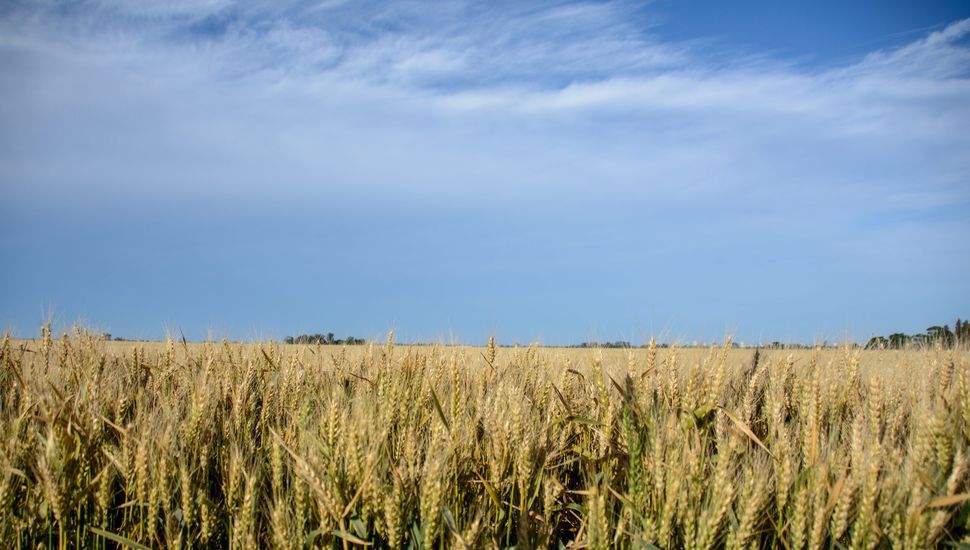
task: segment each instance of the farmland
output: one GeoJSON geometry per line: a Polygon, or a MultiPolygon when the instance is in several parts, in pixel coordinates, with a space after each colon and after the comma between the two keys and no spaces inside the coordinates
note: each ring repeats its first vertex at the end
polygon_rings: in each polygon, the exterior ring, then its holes
{"type": "Polygon", "coordinates": [[[873,351],[856,349],[754,350],[729,347],[610,350],[501,347],[402,346],[393,342],[355,346],[205,343],[120,343],[80,330],[58,337],[45,328],[39,340],[4,340],[0,352],[0,539],[21,548],[49,547],[290,548],[540,548],[922,548],[969,541],[970,353],[939,348],[873,351]]]}

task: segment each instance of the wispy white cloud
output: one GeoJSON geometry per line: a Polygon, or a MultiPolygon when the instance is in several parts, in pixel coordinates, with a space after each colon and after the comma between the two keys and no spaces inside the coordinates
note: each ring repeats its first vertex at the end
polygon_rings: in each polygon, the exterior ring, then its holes
{"type": "MultiPolygon", "coordinates": [[[[712,155],[741,148],[771,151],[755,160],[772,171],[771,155],[786,164],[804,165],[779,151],[779,137],[791,147],[840,148],[846,141],[863,153],[870,143],[898,147],[908,156],[939,155],[935,172],[963,176],[968,154],[951,154],[967,145],[966,123],[970,118],[970,50],[962,40],[970,30],[970,20],[958,22],[900,49],[876,52],[852,65],[814,71],[749,57],[715,65],[688,46],[657,42],[647,26],[634,24],[629,5],[622,3],[570,3],[539,6],[455,3],[431,10],[421,3],[145,3],[136,6],[107,0],[56,7],[42,4],[5,14],[2,20],[5,91],[19,93],[25,106],[9,107],[6,117],[29,116],[32,123],[62,122],[53,111],[60,105],[86,105],[102,111],[102,122],[136,126],[156,109],[168,114],[157,123],[188,140],[203,140],[208,126],[217,137],[234,130],[249,135],[286,133],[290,148],[276,152],[270,143],[263,154],[291,157],[297,139],[307,139],[302,151],[329,146],[313,134],[327,120],[327,140],[333,130],[366,142],[365,134],[421,133],[432,149],[452,131],[485,138],[479,145],[491,148],[506,139],[523,139],[533,148],[546,139],[582,157],[586,148],[611,156],[634,155],[616,163],[636,166],[644,149],[651,165],[664,165],[669,157],[712,155]],[[633,155],[632,134],[650,145],[633,155]],[[606,139],[616,152],[587,143],[606,139]],[[497,137],[516,125],[528,130],[497,137]],[[638,132],[636,126],[651,129],[652,137],[638,132]],[[31,99],[39,87],[49,94],[31,99]],[[41,111],[17,115],[24,107],[41,111]],[[567,135],[542,135],[569,129],[567,135]]],[[[422,165],[430,151],[414,150],[415,163],[422,165]]],[[[690,169],[663,178],[690,180],[690,169]]],[[[219,150],[218,142],[197,145],[219,150]]],[[[643,169],[659,180],[658,170],[643,169]]]]}

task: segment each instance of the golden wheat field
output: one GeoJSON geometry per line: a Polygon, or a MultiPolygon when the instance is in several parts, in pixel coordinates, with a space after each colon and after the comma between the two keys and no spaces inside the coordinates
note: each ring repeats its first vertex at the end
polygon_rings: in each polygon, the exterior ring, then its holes
{"type": "Polygon", "coordinates": [[[0,352],[0,542],[15,548],[407,548],[725,548],[820,549],[927,548],[970,544],[968,448],[970,432],[970,354],[965,350],[864,351],[850,348],[817,350],[678,349],[584,350],[542,348],[400,346],[389,336],[386,344],[343,347],[254,344],[113,343],[79,330],[59,338],[46,328],[38,341],[4,340],[0,352]]]}

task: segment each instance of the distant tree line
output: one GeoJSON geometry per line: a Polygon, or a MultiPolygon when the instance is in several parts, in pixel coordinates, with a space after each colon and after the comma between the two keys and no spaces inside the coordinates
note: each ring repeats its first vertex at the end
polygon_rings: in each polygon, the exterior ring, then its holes
{"type": "MultiPolygon", "coordinates": [[[[785,349],[813,349],[817,346],[812,345],[797,343],[785,343],[778,341],[773,341],[769,344],[764,345],[765,348],[770,349],[780,350],[785,349]]],[[[828,347],[828,343],[826,342],[822,344],[821,343],[821,347],[828,347]]]]}
{"type": "Polygon", "coordinates": [[[944,348],[970,346],[970,321],[962,321],[958,318],[952,331],[948,325],[927,327],[926,332],[911,335],[899,332],[891,334],[887,337],[881,336],[873,336],[864,347],[867,349],[899,349],[912,346],[919,347],[926,347],[939,345],[944,348]]]}
{"type": "Polygon", "coordinates": [[[611,349],[616,348],[621,349],[632,348],[633,346],[627,341],[617,340],[619,341],[605,342],[598,342],[594,341],[581,343],[568,346],[566,347],[577,348],[606,348],[611,349]]]}
{"type": "Polygon", "coordinates": [[[305,344],[328,345],[359,345],[367,343],[364,339],[351,336],[341,339],[335,339],[334,333],[330,332],[324,334],[303,334],[296,336],[288,336],[284,338],[284,343],[289,344],[305,344]]]}
{"type": "MultiPolygon", "coordinates": [[[[647,348],[649,344],[645,344],[638,346],[634,346],[628,341],[618,340],[616,341],[599,342],[595,341],[583,342],[578,344],[568,345],[564,347],[571,348],[593,348],[616,349],[627,349],[636,347],[643,348],[647,348]]],[[[669,347],[669,344],[663,343],[657,343],[657,348],[665,348],[669,347]]]]}

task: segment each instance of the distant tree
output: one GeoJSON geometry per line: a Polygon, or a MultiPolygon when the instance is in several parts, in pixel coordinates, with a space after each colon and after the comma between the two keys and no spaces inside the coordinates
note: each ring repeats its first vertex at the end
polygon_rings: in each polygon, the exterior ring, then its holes
{"type": "Polygon", "coordinates": [[[327,335],[326,341],[328,345],[333,345],[335,341],[335,337],[333,332],[328,332],[327,335]]]}
{"type": "Polygon", "coordinates": [[[943,326],[932,326],[927,329],[927,335],[932,343],[940,345],[947,348],[953,346],[955,338],[953,333],[947,324],[943,326]]]}
{"type": "Polygon", "coordinates": [[[905,347],[910,341],[910,336],[906,334],[902,333],[892,333],[888,338],[888,347],[892,349],[901,349],[905,347]]]}
{"type": "Polygon", "coordinates": [[[869,350],[876,349],[885,349],[887,346],[887,340],[882,336],[874,336],[866,343],[865,349],[869,350]]]}
{"type": "Polygon", "coordinates": [[[954,337],[956,345],[961,345],[959,346],[970,344],[970,321],[962,321],[958,318],[956,321],[954,329],[954,337]]]}

